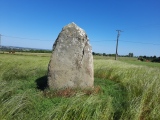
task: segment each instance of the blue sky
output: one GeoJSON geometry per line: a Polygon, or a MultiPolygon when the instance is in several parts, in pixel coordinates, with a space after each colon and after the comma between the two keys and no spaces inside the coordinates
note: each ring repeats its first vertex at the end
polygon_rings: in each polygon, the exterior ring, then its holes
{"type": "Polygon", "coordinates": [[[119,40],[118,54],[122,55],[126,55],[131,52],[137,56],[141,55],[154,56],[152,55],[160,56],[160,0],[0,0],[0,34],[4,35],[1,42],[2,45],[15,46],[36,48],[51,49],[54,42],[62,28],[64,26],[72,22],[74,22],[79,26],[85,30],[90,40],[91,45],[94,52],[105,53],[110,54],[114,54],[116,45],[117,31],[115,30],[122,30],[119,40]],[[21,38],[30,38],[28,39],[19,39],[21,38]],[[14,37],[21,37],[19,38],[12,38],[14,37]],[[6,37],[8,36],[14,36],[12,37],[6,37]]]}

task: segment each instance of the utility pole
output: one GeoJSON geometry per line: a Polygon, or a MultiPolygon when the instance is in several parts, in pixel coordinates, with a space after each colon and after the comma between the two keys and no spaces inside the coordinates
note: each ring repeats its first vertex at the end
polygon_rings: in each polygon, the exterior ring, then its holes
{"type": "Polygon", "coordinates": [[[115,30],[118,32],[117,37],[116,50],[115,60],[117,60],[118,52],[118,42],[120,34],[120,32],[124,32],[120,30],[115,30]]]}
{"type": "Polygon", "coordinates": [[[1,48],[1,33],[0,35],[0,50],[1,48]]]}

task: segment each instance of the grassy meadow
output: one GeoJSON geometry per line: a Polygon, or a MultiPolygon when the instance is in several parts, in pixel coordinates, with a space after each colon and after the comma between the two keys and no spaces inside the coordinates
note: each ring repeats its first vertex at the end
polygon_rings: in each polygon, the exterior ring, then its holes
{"type": "Polygon", "coordinates": [[[116,61],[112,58],[105,57],[101,56],[94,56],[94,66],[95,88],[92,90],[77,90],[67,89],[59,91],[51,91],[47,86],[47,79],[46,77],[48,64],[50,59],[50,53],[46,53],[41,54],[37,53],[20,53],[10,54],[4,53],[6,54],[0,54],[0,120],[45,120],[159,120],[160,118],[160,63],[153,63],[137,61],[137,58],[120,58],[116,61]]]}

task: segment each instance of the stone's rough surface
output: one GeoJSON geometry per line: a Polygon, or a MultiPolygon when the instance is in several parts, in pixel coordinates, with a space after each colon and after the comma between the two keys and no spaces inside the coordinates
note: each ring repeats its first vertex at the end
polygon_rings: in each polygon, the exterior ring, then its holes
{"type": "Polygon", "coordinates": [[[53,50],[52,54],[51,59],[48,66],[48,83],[50,88],[53,89],[75,88],[91,88],[94,86],[93,67],[93,59],[91,45],[90,47],[89,41],[86,34],[84,30],[79,27],[74,23],[69,24],[63,28],[55,42],[53,46],[53,50]]]}

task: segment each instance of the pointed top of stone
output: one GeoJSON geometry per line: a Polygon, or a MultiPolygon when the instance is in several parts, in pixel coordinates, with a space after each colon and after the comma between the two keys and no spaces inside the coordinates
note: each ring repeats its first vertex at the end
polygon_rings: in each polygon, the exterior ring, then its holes
{"type": "Polygon", "coordinates": [[[70,23],[67,25],[63,27],[63,31],[64,30],[71,28],[76,29],[76,31],[78,31],[81,36],[82,36],[86,35],[85,31],[73,22],[71,23],[70,23]]]}
{"type": "Polygon", "coordinates": [[[73,22],[71,23],[69,24],[72,24],[77,25],[73,22]]]}
{"type": "Polygon", "coordinates": [[[77,27],[75,26],[79,27],[73,22],[72,22],[67,25],[65,26],[71,26],[74,27],[72,26],[77,27]]]}

